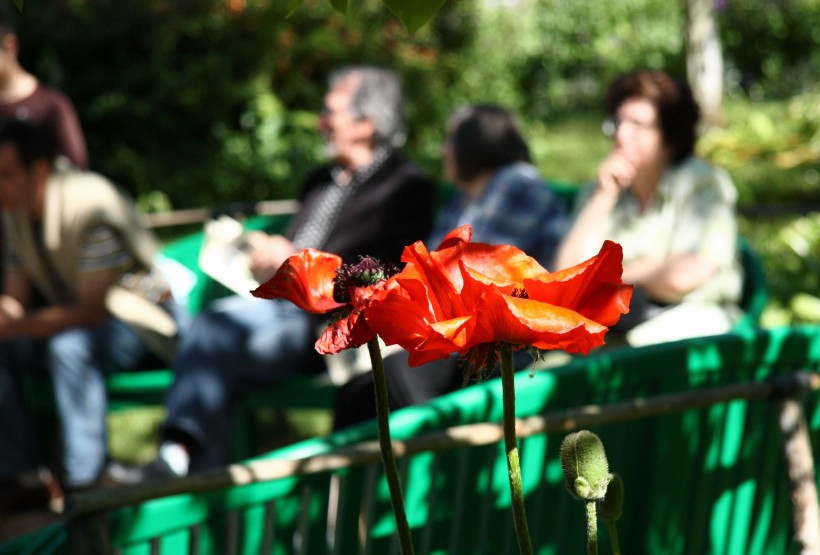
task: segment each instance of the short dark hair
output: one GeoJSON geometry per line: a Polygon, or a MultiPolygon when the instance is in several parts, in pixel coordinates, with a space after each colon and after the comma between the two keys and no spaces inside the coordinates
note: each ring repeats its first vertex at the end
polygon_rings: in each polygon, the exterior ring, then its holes
{"type": "Polygon", "coordinates": [[[53,135],[46,127],[15,119],[0,120],[0,146],[11,144],[17,147],[19,159],[25,168],[30,169],[35,162],[46,160],[52,163],[57,153],[56,142],[53,135]]]}
{"type": "Polygon", "coordinates": [[[18,15],[17,8],[12,6],[12,2],[7,0],[0,2],[0,38],[2,38],[9,34],[16,34],[17,24],[17,17],[18,15]]]}
{"type": "Polygon", "coordinates": [[[448,121],[447,140],[451,146],[457,175],[459,179],[470,180],[485,171],[491,171],[517,161],[527,162],[531,160],[528,146],[512,113],[500,106],[489,104],[476,104],[461,109],[455,112],[448,121]]]}
{"type": "Polygon", "coordinates": [[[605,97],[604,106],[609,115],[614,116],[621,104],[630,98],[639,98],[647,100],[655,106],[664,142],[671,150],[673,163],[679,162],[690,156],[694,151],[697,135],[697,127],[700,115],[699,108],[687,83],[664,72],[655,70],[642,70],[622,75],[611,84],[605,97]]]}

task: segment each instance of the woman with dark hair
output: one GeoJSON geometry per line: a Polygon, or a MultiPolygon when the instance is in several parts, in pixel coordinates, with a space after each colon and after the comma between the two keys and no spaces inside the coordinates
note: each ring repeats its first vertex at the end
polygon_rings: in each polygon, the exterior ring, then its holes
{"type": "Polygon", "coordinates": [[[736,189],[726,172],[707,163],[694,154],[699,111],[687,84],[659,71],[640,71],[621,76],[610,86],[604,105],[610,117],[603,129],[613,138],[613,149],[599,166],[598,180],[582,193],[577,202],[574,222],[557,255],[558,267],[567,267],[594,255],[606,238],[620,243],[624,250],[624,281],[635,285],[631,309],[614,330],[624,332],[628,344],[641,345],[729,331],[740,314],[739,303],[742,278],[737,250],[736,189]]]}
{"type": "MultiPolygon", "coordinates": [[[[538,171],[530,162],[529,150],[517,123],[510,112],[496,105],[472,105],[457,111],[449,118],[443,152],[445,177],[455,184],[458,190],[436,219],[433,232],[424,244],[430,249],[436,248],[448,231],[469,223],[473,230],[472,241],[481,243],[514,245],[550,269],[558,245],[566,228],[565,206],[548,187],[538,171]]],[[[457,356],[431,362],[415,368],[409,366],[407,353],[390,346],[383,353],[391,410],[417,404],[461,387],[463,380],[457,356]]],[[[369,372],[353,378],[337,390],[334,427],[338,429],[376,416],[372,378],[369,372]]],[[[365,360],[361,366],[369,368],[369,362],[365,360]]],[[[528,358],[522,364],[527,365],[533,362],[528,358]]]]}
{"type": "Polygon", "coordinates": [[[454,183],[458,191],[454,198],[444,207],[436,220],[433,233],[425,243],[432,250],[448,232],[462,225],[471,224],[473,231],[473,241],[491,244],[512,244],[535,258],[546,267],[552,269],[555,252],[566,229],[565,208],[530,161],[529,149],[513,115],[502,107],[486,104],[470,105],[454,113],[448,123],[443,153],[445,177],[454,183]]]}

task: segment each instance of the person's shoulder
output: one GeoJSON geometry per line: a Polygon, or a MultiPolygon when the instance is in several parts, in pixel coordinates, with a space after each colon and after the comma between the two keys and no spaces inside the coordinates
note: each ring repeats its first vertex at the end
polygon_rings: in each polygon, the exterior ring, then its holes
{"type": "Polygon", "coordinates": [[[330,164],[322,164],[307,172],[301,183],[299,194],[302,196],[308,191],[320,185],[323,185],[329,182],[331,178],[330,171],[330,164]]]}
{"type": "Polygon", "coordinates": [[[712,164],[699,156],[692,155],[679,162],[671,168],[671,174],[679,176],[688,176],[700,178],[710,177],[725,174],[725,170],[712,164]]]}
{"type": "Polygon", "coordinates": [[[54,172],[50,180],[51,186],[59,188],[66,195],[83,198],[85,203],[92,204],[108,202],[111,198],[123,195],[112,181],[100,174],[91,171],[81,170],[71,167],[65,167],[54,172]]]}
{"type": "Polygon", "coordinates": [[[329,179],[330,175],[330,165],[324,164],[314,168],[307,173],[303,181],[306,183],[312,183],[316,181],[329,179]]]}
{"type": "Polygon", "coordinates": [[[42,101],[54,104],[61,105],[73,106],[72,102],[64,92],[57,88],[39,81],[30,98],[36,98],[42,101]]]}
{"type": "Polygon", "coordinates": [[[542,176],[537,168],[531,164],[523,162],[515,162],[496,169],[488,184],[488,189],[492,191],[494,195],[528,194],[549,196],[546,180],[542,176]]]}
{"type": "Polygon", "coordinates": [[[544,179],[540,172],[532,163],[520,161],[511,163],[501,167],[496,171],[496,175],[501,178],[516,179],[522,181],[532,182],[541,184],[545,184],[544,179]]]}
{"type": "Polygon", "coordinates": [[[401,152],[393,151],[388,157],[384,164],[384,169],[392,173],[399,173],[407,176],[424,179],[433,181],[421,166],[407,158],[401,152]]]}
{"type": "Polygon", "coordinates": [[[715,188],[719,190],[726,196],[734,196],[735,187],[730,176],[726,170],[710,163],[703,158],[693,155],[682,161],[673,168],[672,177],[676,187],[686,187],[694,191],[715,188]]]}
{"type": "Polygon", "coordinates": [[[515,162],[494,169],[487,184],[487,189],[492,191],[496,194],[505,194],[513,190],[520,190],[534,187],[545,183],[537,169],[533,166],[529,164],[521,162],[515,162]]]}
{"type": "Polygon", "coordinates": [[[373,177],[374,184],[379,187],[391,188],[397,191],[411,189],[419,193],[427,189],[432,195],[436,187],[436,181],[417,164],[397,152],[392,152],[379,170],[373,177]]]}

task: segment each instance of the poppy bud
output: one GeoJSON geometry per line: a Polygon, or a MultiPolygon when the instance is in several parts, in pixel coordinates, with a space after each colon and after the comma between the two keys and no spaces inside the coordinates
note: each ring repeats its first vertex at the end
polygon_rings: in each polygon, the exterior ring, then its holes
{"type": "Polygon", "coordinates": [[[599,519],[604,521],[613,523],[620,519],[623,509],[623,482],[619,474],[611,473],[610,480],[604,498],[598,502],[597,513],[599,519]]]}
{"type": "Polygon", "coordinates": [[[562,443],[560,452],[562,468],[564,473],[567,490],[576,498],[582,500],[598,500],[604,498],[611,476],[608,470],[608,463],[602,442],[595,434],[586,430],[581,430],[566,437],[562,443]]]}

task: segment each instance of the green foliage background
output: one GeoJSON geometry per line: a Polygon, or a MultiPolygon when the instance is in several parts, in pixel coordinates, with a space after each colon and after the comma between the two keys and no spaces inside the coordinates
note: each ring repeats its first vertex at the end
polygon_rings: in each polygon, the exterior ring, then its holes
{"type": "MultiPolygon", "coordinates": [[[[601,113],[598,106],[604,87],[617,74],[636,67],[655,67],[684,73],[683,0],[608,0],[573,2],[554,0],[451,0],[419,31],[411,35],[379,0],[347,1],[345,17],[327,0],[297,2],[273,0],[27,0],[19,22],[23,64],[45,81],[64,90],[74,100],[86,131],[93,166],[136,196],[145,210],[214,206],[233,201],[291,197],[305,173],[322,159],[321,139],[315,129],[329,71],[341,65],[365,62],[393,67],[404,77],[408,99],[407,114],[411,131],[406,152],[435,175],[440,175],[440,147],[445,117],[458,106],[475,101],[499,102],[520,114],[537,163],[548,177],[576,183],[589,179],[609,145],[600,132],[601,113]]],[[[741,205],[817,203],[820,177],[820,47],[820,3],[816,0],[716,0],[726,61],[727,127],[710,131],[699,146],[703,155],[728,169],[739,186],[741,205]]],[[[765,259],[775,300],[777,321],[813,318],[802,294],[818,295],[820,225],[812,214],[743,219],[744,231],[765,259]]]]}
{"type": "MultiPolygon", "coordinates": [[[[93,165],[139,197],[147,209],[211,205],[234,200],[291,196],[304,173],[321,158],[321,144],[315,126],[328,72],[338,65],[365,62],[392,66],[404,76],[408,91],[408,118],[411,124],[410,154],[433,172],[437,172],[443,122],[454,107],[472,101],[496,101],[517,110],[527,126],[539,163],[552,175],[545,144],[554,124],[580,113],[598,119],[598,103],[605,85],[617,74],[635,67],[662,67],[681,75],[683,66],[682,5],[663,0],[629,0],[567,3],[556,0],[462,0],[448,3],[424,28],[412,36],[379,0],[346,2],[349,16],[343,16],[326,0],[307,0],[288,17],[294,3],[265,0],[143,0],[135,3],[106,0],[43,0],[27,3],[20,19],[23,63],[46,81],[65,90],[75,102],[87,132],[93,165]]],[[[820,37],[820,3],[813,0],[731,0],[720,14],[725,43],[730,89],[757,98],[790,96],[811,86],[820,61],[816,46],[820,37]]],[[[594,163],[557,178],[583,180],[594,172],[594,163]]]]}

